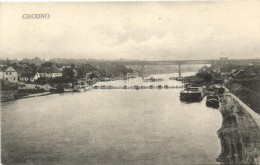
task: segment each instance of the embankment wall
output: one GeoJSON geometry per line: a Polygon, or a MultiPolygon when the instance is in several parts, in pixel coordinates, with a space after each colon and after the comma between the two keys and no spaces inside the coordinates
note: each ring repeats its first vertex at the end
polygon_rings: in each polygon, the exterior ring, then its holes
{"type": "Polygon", "coordinates": [[[257,162],[260,158],[260,116],[251,109],[238,98],[232,94],[224,94],[221,104],[222,105],[220,111],[223,117],[222,126],[218,133],[221,143],[222,149],[221,153],[217,159],[222,164],[258,164],[257,162]]]}

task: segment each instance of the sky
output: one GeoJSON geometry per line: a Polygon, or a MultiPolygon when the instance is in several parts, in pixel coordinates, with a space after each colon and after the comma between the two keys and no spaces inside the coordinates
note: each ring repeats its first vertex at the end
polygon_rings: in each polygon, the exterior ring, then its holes
{"type": "Polygon", "coordinates": [[[46,59],[55,58],[77,58],[75,59],[88,58],[111,60],[119,59],[156,60],[173,60],[196,59],[218,59],[221,57],[227,57],[231,59],[248,58],[252,59],[260,57],[260,1],[191,1],[189,2],[115,2],[55,3],[4,3],[0,4],[0,58],[13,58],[17,59],[38,57],[46,59]],[[23,19],[22,14],[45,14],[46,12],[50,15],[50,19],[23,19]]]}

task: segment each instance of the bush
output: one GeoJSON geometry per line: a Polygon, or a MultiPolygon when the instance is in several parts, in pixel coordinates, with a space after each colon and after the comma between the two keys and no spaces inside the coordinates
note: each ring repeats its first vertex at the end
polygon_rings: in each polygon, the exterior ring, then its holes
{"type": "Polygon", "coordinates": [[[17,90],[18,88],[18,84],[14,83],[11,83],[7,81],[1,80],[1,82],[0,87],[1,91],[13,90],[17,90]]]}
{"type": "Polygon", "coordinates": [[[62,85],[58,85],[56,88],[56,92],[59,93],[63,93],[64,91],[64,87],[62,85]]]}

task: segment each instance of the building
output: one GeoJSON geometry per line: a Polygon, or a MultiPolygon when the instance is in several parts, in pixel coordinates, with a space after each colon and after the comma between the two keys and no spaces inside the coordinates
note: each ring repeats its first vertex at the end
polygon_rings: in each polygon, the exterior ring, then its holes
{"type": "Polygon", "coordinates": [[[41,77],[51,78],[60,77],[62,76],[62,72],[57,68],[55,67],[51,67],[49,68],[43,68],[39,70],[39,73],[41,77]]]}
{"type": "Polygon", "coordinates": [[[20,77],[19,78],[20,81],[25,82],[34,82],[40,78],[40,74],[37,72],[35,73],[22,73],[20,77]]]}
{"type": "Polygon", "coordinates": [[[2,79],[10,82],[14,82],[14,83],[18,82],[18,74],[16,70],[14,68],[5,66],[6,67],[2,67],[0,70],[0,79],[2,79]]]}

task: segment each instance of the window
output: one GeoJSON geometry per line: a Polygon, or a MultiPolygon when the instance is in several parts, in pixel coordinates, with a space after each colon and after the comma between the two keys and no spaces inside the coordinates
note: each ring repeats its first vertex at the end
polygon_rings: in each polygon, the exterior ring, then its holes
{"type": "Polygon", "coordinates": [[[12,73],[13,72],[9,72],[10,76],[12,73]]]}
{"type": "Polygon", "coordinates": [[[15,80],[16,80],[15,76],[14,79],[15,80]]]}
{"type": "Polygon", "coordinates": [[[5,79],[8,80],[8,78],[5,79]]]}
{"type": "Polygon", "coordinates": [[[8,72],[6,72],[6,75],[8,75],[8,72]]]}

